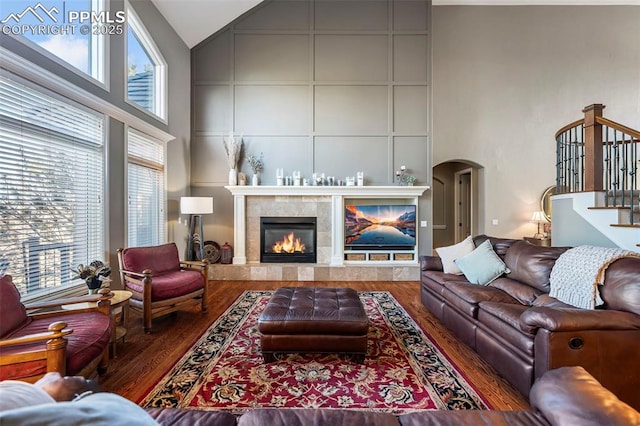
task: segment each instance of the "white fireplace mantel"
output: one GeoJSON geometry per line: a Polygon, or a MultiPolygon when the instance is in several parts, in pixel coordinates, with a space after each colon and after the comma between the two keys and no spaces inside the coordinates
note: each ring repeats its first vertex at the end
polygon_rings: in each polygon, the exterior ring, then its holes
{"type": "Polygon", "coordinates": [[[324,196],[331,197],[332,202],[331,225],[331,266],[340,266],[344,264],[344,200],[356,198],[377,199],[413,199],[415,204],[418,205],[418,199],[430,186],[268,186],[224,186],[234,197],[234,264],[247,264],[246,247],[246,197],[250,196],[259,197],[301,197],[324,196]]]}
{"type": "Polygon", "coordinates": [[[429,186],[265,186],[260,185],[258,186],[224,186],[235,196],[338,196],[350,198],[408,198],[421,196],[425,191],[429,189],[429,186]]]}

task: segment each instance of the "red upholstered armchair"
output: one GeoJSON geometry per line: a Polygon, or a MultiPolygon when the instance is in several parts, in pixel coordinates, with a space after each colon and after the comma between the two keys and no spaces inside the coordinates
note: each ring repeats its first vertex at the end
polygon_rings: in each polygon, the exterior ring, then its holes
{"type": "Polygon", "coordinates": [[[200,302],[202,311],[207,311],[207,296],[208,266],[207,262],[191,261],[181,261],[175,242],[156,246],[127,248],[118,250],[118,256],[121,279],[124,288],[133,293],[130,303],[131,309],[142,313],[145,333],[151,333],[152,319],[200,302]]]}
{"type": "Polygon", "coordinates": [[[98,370],[106,369],[109,355],[108,346],[111,335],[111,321],[109,313],[111,293],[103,289],[102,294],[63,299],[28,305],[23,305],[20,300],[20,294],[12,281],[12,276],[6,275],[0,278],[0,381],[9,379],[33,382],[48,372],[58,372],[62,375],[81,375],[88,378],[94,376],[98,370]],[[97,302],[98,307],[65,311],[61,310],[61,306],[81,302],[97,302]],[[55,309],[51,311],[37,313],[27,313],[34,309],[55,309]]]}

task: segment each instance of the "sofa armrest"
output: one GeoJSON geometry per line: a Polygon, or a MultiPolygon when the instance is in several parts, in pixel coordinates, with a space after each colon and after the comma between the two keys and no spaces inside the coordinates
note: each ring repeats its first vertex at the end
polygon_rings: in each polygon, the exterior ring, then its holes
{"type": "Polygon", "coordinates": [[[87,303],[96,302],[97,305],[108,302],[113,297],[113,293],[111,293],[109,288],[102,288],[96,294],[74,297],[48,300],[39,302],[24,304],[26,310],[30,311],[35,310],[55,308],[59,308],[63,305],[70,305],[80,303],[87,303]]]}
{"type": "Polygon", "coordinates": [[[620,400],[611,392],[604,387],[582,367],[563,367],[547,372],[534,383],[529,396],[532,407],[542,413],[546,419],[553,425],[571,425],[592,426],[607,425],[616,426],[640,424],[640,414],[630,406],[620,400]]]}
{"type": "Polygon", "coordinates": [[[420,256],[420,269],[423,271],[428,270],[443,271],[443,267],[442,262],[440,257],[436,256],[420,256]]]}
{"type": "Polygon", "coordinates": [[[532,307],[521,314],[520,319],[520,325],[521,329],[531,333],[540,328],[552,331],[604,330],[635,330],[640,329],[640,316],[628,312],[607,310],[588,310],[577,308],[562,308],[532,307]]]}
{"type": "Polygon", "coordinates": [[[181,266],[187,268],[194,268],[199,269],[204,268],[208,266],[208,261],[195,261],[181,260],[180,263],[181,266]]]}
{"type": "Polygon", "coordinates": [[[121,270],[121,272],[125,277],[130,278],[139,278],[143,279],[146,275],[152,275],[151,271],[150,270],[146,270],[141,273],[127,270],[121,270]],[[146,274],[144,273],[149,272],[146,274]]]}
{"type": "Polygon", "coordinates": [[[66,356],[67,341],[65,337],[73,332],[72,328],[67,328],[67,323],[61,321],[51,322],[46,332],[35,333],[17,337],[0,339],[0,365],[6,378],[11,378],[30,381],[34,381],[38,376],[28,370],[24,373],[20,371],[18,365],[23,363],[36,361],[40,363],[46,363],[47,372],[56,371],[64,375],[66,371],[66,356]]]}
{"type": "Polygon", "coordinates": [[[73,332],[73,330],[67,327],[65,322],[57,321],[50,324],[47,332],[36,333],[12,338],[4,338],[0,339],[0,348],[4,348],[38,342],[46,342],[53,339],[59,339],[73,332]]]}
{"type": "Polygon", "coordinates": [[[125,270],[121,270],[122,285],[124,286],[125,290],[131,291],[137,295],[143,294],[139,292],[134,288],[132,288],[127,284],[131,283],[143,287],[143,289],[151,283],[153,274],[151,270],[145,269],[142,273],[131,271],[125,270]]]}

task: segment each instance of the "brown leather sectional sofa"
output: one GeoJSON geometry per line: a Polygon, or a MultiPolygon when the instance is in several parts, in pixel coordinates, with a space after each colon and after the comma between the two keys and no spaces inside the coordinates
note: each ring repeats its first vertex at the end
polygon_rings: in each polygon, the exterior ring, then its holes
{"type": "Polygon", "coordinates": [[[199,410],[160,408],[151,408],[146,411],[161,425],[261,426],[304,426],[308,425],[321,426],[353,425],[382,426],[422,426],[429,425],[440,426],[513,425],[594,426],[636,426],[640,424],[640,413],[621,401],[609,391],[601,386],[593,377],[580,367],[567,367],[548,372],[534,384],[530,397],[532,410],[514,411],[469,410],[451,411],[423,411],[406,414],[398,417],[391,414],[333,409],[257,409],[249,411],[237,418],[230,413],[199,410]]]}
{"type": "Polygon", "coordinates": [[[479,354],[522,393],[527,396],[534,380],[550,370],[565,366],[581,365],[607,388],[636,409],[640,408],[640,264],[640,258],[623,258],[612,263],[606,270],[605,283],[599,290],[605,305],[594,310],[579,309],[563,303],[549,296],[549,277],[555,261],[568,248],[536,246],[521,240],[493,238],[482,235],[474,238],[476,247],[488,238],[497,254],[501,257],[511,272],[486,286],[470,284],[463,275],[444,274],[439,256],[421,256],[421,302],[466,344],[479,354]]]}

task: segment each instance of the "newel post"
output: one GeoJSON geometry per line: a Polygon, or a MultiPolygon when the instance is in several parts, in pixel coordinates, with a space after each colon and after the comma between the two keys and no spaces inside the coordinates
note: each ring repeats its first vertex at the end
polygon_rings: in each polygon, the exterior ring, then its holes
{"type": "Polygon", "coordinates": [[[583,108],[584,118],[584,153],[585,157],[584,170],[584,191],[599,191],[603,190],[603,152],[602,125],[596,122],[596,117],[602,117],[605,106],[602,104],[593,104],[583,108]]]}

